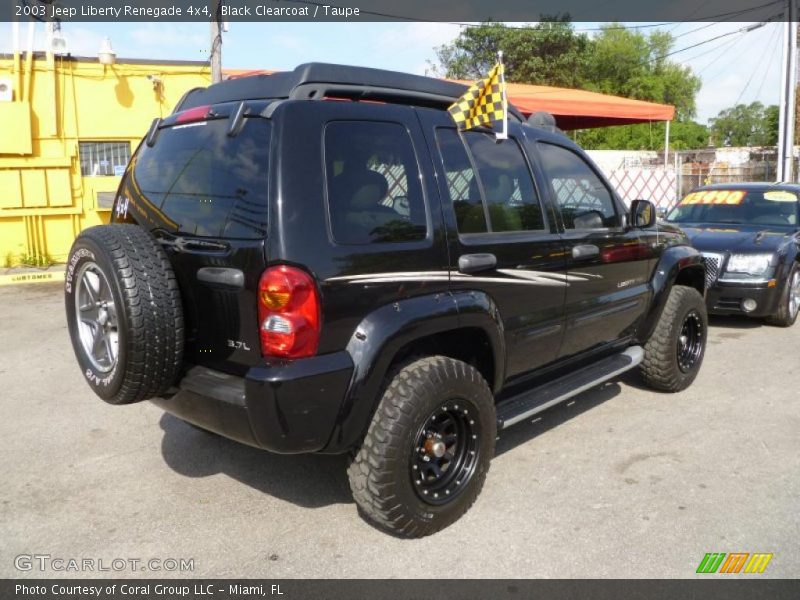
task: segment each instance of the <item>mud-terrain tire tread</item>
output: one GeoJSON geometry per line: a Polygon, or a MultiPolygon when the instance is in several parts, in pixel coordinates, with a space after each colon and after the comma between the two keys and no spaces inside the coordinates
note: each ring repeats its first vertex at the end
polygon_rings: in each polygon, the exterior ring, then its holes
{"type": "Polygon", "coordinates": [[[704,299],[696,289],[687,286],[673,285],[656,327],[644,347],[644,358],[640,368],[640,372],[646,384],[656,390],[668,392],[677,392],[687,388],[695,378],[702,363],[703,355],[699,357],[698,361],[691,373],[683,373],[678,366],[676,352],[677,337],[686,314],[694,308],[702,316],[705,338],[703,354],[707,345],[708,327],[707,313],[704,299]]]}
{"type": "Polygon", "coordinates": [[[496,435],[496,420],[493,396],[484,378],[474,367],[461,361],[442,356],[431,356],[414,361],[398,371],[386,389],[378,406],[363,443],[348,467],[348,475],[353,496],[363,516],[383,530],[398,537],[415,538],[431,535],[453,523],[470,509],[482,489],[494,451],[496,435]],[[460,493],[464,498],[449,511],[428,522],[422,522],[409,513],[395,491],[398,477],[406,476],[403,458],[409,450],[407,443],[418,412],[426,410],[427,403],[423,401],[424,396],[435,392],[435,384],[449,380],[462,379],[473,387],[481,404],[480,409],[490,411],[492,427],[489,435],[491,447],[482,449],[482,461],[469,484],[470,488],[460,493]]]}

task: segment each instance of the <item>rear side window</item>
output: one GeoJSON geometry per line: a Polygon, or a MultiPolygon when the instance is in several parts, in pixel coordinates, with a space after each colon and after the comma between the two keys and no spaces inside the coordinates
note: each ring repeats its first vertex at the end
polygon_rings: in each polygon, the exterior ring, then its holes
{"type": "Polygon", "coordinates": [[[566,229],[593,229],[620,226],[610,191],[586,161],[577,154],[565,148],[551,144],[539,143],[538,147],[544,172],[551,186],[562,215],[566,229]]]}
{"type": "Polygon", "coordinates": [[[168,128],[161,131],[153,148],[143,144],[133,162],[132,177],[134,195],[143,196],[150,206],[148,212],[156,221],[155,225],[176,233],[208,237],[256,239],[266,236],[268,207],[267,199],[270,134],[271,126],[267,119],[247,118],[243,130],[234,137],[227,136],[228,120],[213,120],[168,128]]]}
{"type": "Polygon", "coordinates": [[[510,139],[499,144],[495,142],[493,134],[470,132],[463,134],[468,150],[464,145],[455,129],[439,128],[436,133],[437,142],[445,170],[449,192],[460,233],[507,232],[543,230],[545,226],[541,205],[532,178],[521,149],[515,139],[510,139]]]}
{"type": "Polygon", "coordinates": [[[333,238],[338,244],[402,243],[425,239],[427,232],[427,219],[417,160],[409,133],[404,126],[398,123],[365,121],[336,121],[328,124],[325,131],[324,148],[328,206],[333,238]]]}

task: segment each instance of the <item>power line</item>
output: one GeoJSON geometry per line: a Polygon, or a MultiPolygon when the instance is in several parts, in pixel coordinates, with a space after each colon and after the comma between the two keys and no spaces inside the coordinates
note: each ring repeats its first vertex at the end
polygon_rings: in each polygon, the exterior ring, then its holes
{"type": "MultiPolygon", "coordinates": [[[[549,31],[541,28],[541,22],[537,25],[509,25],[502,22],[495,22],[491,21],[480,23],[441,21],[435,21],[402,15],[361,9],[360,14],[412,22],[424,22],[439,23],[468,28],[484,27],[488,24],[498,24],[508,29],[536,31],[549,34],[549,31]]],[[[763,4],[748,8],[700,17],[696,20],[702,21],[722,19],[727,20],[777,4],[785,4],[784,0],[772,0],[763,4]]],[[[572,28],[571,30],[576,33],[597,32],[607,30],[624,30],[652,28],[681,23],[677,21],[668,21],[652,24],[608,26],[585,28],[572,28]]],[[[284,1],[321,7],[325,6],[324,3],[313,0],[284,0],[284,1]]]]}
{"type": "Polygon", "coordinates": [[[739,36],[729,40],[725,40],[717,46],[695,55],[680,60],[679,62],[685,64],[712,53],[721,50],[709,63],[702,67],[702,70],[694,74],[698,75],[726,53],[729,50],[736,46],[740,41],[746,37],[749,32],[742,32],[739,36]]]}
{"type": "Polygon", "coordinates": [[[781,36],[777,34],[778,32],[776,31],[776,35],[773,36],[772,53],[770,54],[769,65],[764,71],[764,75],[754,97],[754,101],[758,100],[766,80],[768,76],[772,69],[772,65],[775,64],[774,59],[778,49],[780,46],[781,36]]]}
{"type": "Polygon", "coordinates": [[[745,85],[739,94],[736,100],[733,104],[733,106],[737,106],[744,95],[746,91],[749,87],[756,73],[762,65],[765,58],[770,45],[767,43],[764,48],[764,50],[759,58],[748,79],[745,85]]]}
{"type": "MultiPolygon", "coordinates": [[[[719,35],[685,47],[677,50],[671,51],[648,60],[642,64],[648,64],[674,55],[712,42],[729,36],[745,32],[751,32],[766,25],[769,21],[766,21],[745,27],[719,35]]],[[[775,16],[779,16],[782,12],[774,16],[769,20],[774,20],[775,16]]]]}
{"type": "MultiPolygon", "coordinates": [[[[690,21],[692,17],[693,17],[708,4],[710,0],[704,0],[695,10],[686,17],[686,22],[690,21]]],[[[676,29],[682,25],[682,23],[680,23],[673,28],[669,32],[670,34],[676,30],[676,29]]]]}
{"type": "Polygon", "coordinates": [[[747,45],[742,50],[725,63],[724,62],[724,66],[720,67],[717,73],[708,78],[704,82],[705,85],[715,80],[722,75],[728,73],[728,67],[733,64],[735,64],[738,60],[749,48],[747,45]]]}
{"type": "MultiPolygon", "coordinates": [[[[784,5],[786,0],[770,0],[769,2],[748,8],[700,17],[695,21],[723,21],[730,20],[748,13],[756,11],[775,5],[784,5]]],[[[674,21],[660,23],[636,25],[605,26],[590,28],[576,28],[572,31],[579,32],[586,32],[610,30],[639,29],[658,27],[678,23],[679,25],[687,21],[678,22],[674,21]]],[[[467,27],[481,27],[483,23],[479,24],[462,22],[448,22],[449,24],[467,27]]],[[[503,25],[510,29],[531,29],[537,26],[523,25],[519,26],[507,25],[503,25]]],[[[692,31],[697,31],[718,23],[714,22],[692,31]]],[[[690,31],[675,37],[678,38],[693,32],[690,31]]]]}

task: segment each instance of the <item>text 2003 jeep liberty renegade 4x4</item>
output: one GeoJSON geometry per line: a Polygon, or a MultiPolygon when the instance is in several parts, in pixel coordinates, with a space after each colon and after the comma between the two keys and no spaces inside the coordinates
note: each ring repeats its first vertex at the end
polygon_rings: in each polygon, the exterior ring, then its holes
{"type": "Polygon", "coordinates": [[[676,227],[656,223],[651,203],[637,200],[629,211],[586,155],[565,137],[528,124],[512,106],[508,139],[498,143],[490,131],[458,132],[445,108],[466,89],[455,83],[387,71],[310,63],[289,72],[234,80],[189,92],[169,117],[155,121],[131,161],[118,190],[111,224],[84,230],[71,249],[66,278],[66,311],[75,354],[92,389],[108,403],[123,404],[149,399],[188,422],[242,442],[278,453],[353,453],[348,476],[361,513],[384,530],[406,537],[425,536],[451,524],[467,511],[483,487],[498,431],[638,365],[647,384],[662,391],[681,391],[693,381],[702,362],[707,336],[703,259],[676,227]]]}

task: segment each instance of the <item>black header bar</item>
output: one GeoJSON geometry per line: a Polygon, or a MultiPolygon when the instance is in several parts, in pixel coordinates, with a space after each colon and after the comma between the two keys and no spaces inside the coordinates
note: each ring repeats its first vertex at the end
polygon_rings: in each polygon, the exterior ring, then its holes
{"type": "Polygon", "coordinates": [[[161,580],[109,579],[78,579],[0,580],[0,598],[7,600],[170,600],[175,599],[198,600],[251,600],[268,598],[274,600],[415,600],[433,598],[444,600],[525,600],[539,598],[550,600],[618,600],[623,598],[655,600],[673,600],[681,598],[694,598],[706,600],[788,600],[800,597],[800,580],[738,579],[734,576],[709,576],[709,579],[680,580],[344,580],[258,580],[252,579],[198,580],[176,579],[161,580]]]}
{"type": "MultiPolygon", "coordinates": [[[[629,22],[736,21],[772,21],[784,19],[787,12],[787,0],[710,0],[700,3],[696,0],[679,0],[664,2],[651,2],[639,0],[614,0],[610,3],[591,0],[465,0],[450,1],[408,0],[401,2],[393,0],[220,0],[220,21],[319,21],[323,22],[366,21],[386,21],[390,22],[421,21],[461,23],[491,21],[526,23],[538,21],[542,15],[568,15],[576,22],[599,22],[620,21],[629,22]]],[[[144,22],[171,21],[175,22],[208,21],[214,16],[215,0],[3,0],[0,9],[0,21],[26,20],[31,19],[46,21],[57,19],[63,22],[117,21],[144,22]]]]}

